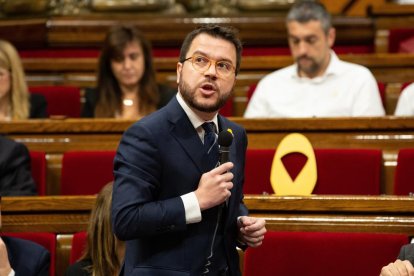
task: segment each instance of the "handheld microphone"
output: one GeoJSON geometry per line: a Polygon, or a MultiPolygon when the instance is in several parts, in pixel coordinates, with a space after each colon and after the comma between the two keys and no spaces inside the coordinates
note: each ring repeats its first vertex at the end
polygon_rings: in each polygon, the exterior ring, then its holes
{"type": "Polygon", "coordinates": [[[232,143],[233,139],[233,135],[230,128],[229,130],[224,130],[219,133],[218,135],[219,155],[219,164],[223,164],[230,161],[229,152],[230,154],[230,147],[232,143]]]}

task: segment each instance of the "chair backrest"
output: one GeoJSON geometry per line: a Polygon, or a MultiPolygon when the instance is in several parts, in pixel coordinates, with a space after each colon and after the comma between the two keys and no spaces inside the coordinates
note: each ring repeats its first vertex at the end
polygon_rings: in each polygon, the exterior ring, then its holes
{"type": "Polygon", "coordinates": [[[400,149],[398,155],[397,161],[397,165],[395,170],[394,189],[394,195],[408,195],[414,192],[414,149],[400,149]]]}
{"type": "Polygon", "coordinates": [[[386,265],[395,260],[402,245],[408,243],[408,236],[399,234],[352,233],[306,232],[274,232],[270,231],[266,234],[262,245],[257,248],[248,248],[244,255],[244,276],[301,275],[313,276],[324,275],[333,275],[337,276],[354,275],[377,275],[380,273],[382,266],[386,265]]]}
{"type": "Polygon", "coordinates": [[[409,41],[410,39],[414,38],[414,28],[400,28],[396,29],[391,29],[389,30],[388,41],[388,52],[391,53],[405,52],[404,49],[403,44],[405,41],[409,41]]]}
{"type": "Polygon", "coordinates": [[[97,194],[105,184],[113,180],[113,160],[115,156],[115,151],[68,151],[63,154],[61,180],[61,195],[88,195],[97,194]]]}
{"type": "Polygon", "coordinates": [[[49,116],[63,116],[75,118],[79,118],[81,111],[81,95],[79,87],[69,86],[32,86],[28,88],[31,93],[35,93],[43,95],[46,99],[47,103],[47,111],[49,116]]]}
{"type": "Polygon", "coordinates": [[[51,276],[55,276],[56,252],[56,236],[54,233],[44,232],[3,232],[0,236],[5,236],[14,237],[18,238],[32,241],[42,246],[48,250],[50,254],[50,271],[49,275],[51,276]]]}
{"type": "MultiPolygon", "coordinates": [[[[382,156],[381,150],[371,149],[315,149],[315,155],[317,166],[317,182],[313,194],[341,194],[364,195],[380,195],[380,187],[382,156]]],[[[270,173],[275,149],[248,149],[246,156],[244,194],[261,194],[265,193],[272,194],[274,193],[270,183],[270,173]]],[[[286,169],[293,179],[301,169],[305,161],[303,154],[289,154],[281,159],[286,169]]]]}
{"type": "Polygon", "coordinates": [[[74,234],[73,237],[71,245],[70,258],[69,263],[72,264],[79,260],[79,259],[82,255],[83,254],[86,247],[87,239],[87,235],[86,231],[82,231],[74,234]]]}
{"type": "Polygon", "coordinates": [[[31,171],[32,177],[36,184],[37,188],[38,195],[45,195],[46,193],[46,177],[47,165],[46,156],[45,152],[39,151],[30,151],[31,165],[31,171]]]}
{"type": "Polygon", "coordinates": [[[233,111],[233,97],[231,96],[226,102],[224,106],[220,109],[219,113],[223,116],[228,117],[234,116],[233,111]]]}

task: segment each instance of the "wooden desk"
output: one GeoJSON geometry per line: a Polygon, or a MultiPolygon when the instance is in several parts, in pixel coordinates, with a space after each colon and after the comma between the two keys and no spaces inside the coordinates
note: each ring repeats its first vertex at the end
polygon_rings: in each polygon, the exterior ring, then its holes
{"type": "MultiPolygon", "coordinates": [[[[286,196],[282,197],[272,196],[245,196],[245,202],[252,216],[262,217],[266,219],[268,230],[281,231],[311,231],[334,232],[366,232],[389,233],[400,233],[414,236],[414,198],[408,197],[384,196],[374,197],[352,196],[312,196],[308,197],[286,196]]],[[[2,224],[2,231],[9,232],[38,231],[45,231],[57,233],[57,245],[56,268],[58,275],[62,275],[69,263],[69,257],[72,236],[74,232],[86,230],[90,211],[94,204],[95,196],[60,197],[56,196],[48,197],[3,197],[1,202],[2,224]]]]}
{"type": "MultiPolygon", "coordinates": [[[[249,140],[248,148],[276,148],[283,137],[292,132],[298,132],[304,134],[311,142],[314,148],[368,148],[381,149],[383,153],[383,162],[384,176],[381,189],[383,193],[392,194],[395,167],[398,150],[402,148],[414,148],[414,122],[413,118],[390,117],[368,118],[319,118],[297,119],[246,119],[238,117],[234,117],[230,119],[246,128],[249,140]]],[[[111,119],[67,119],[65,120],[31,120],[0,123],[0,132],[26,144],[30,150],[46,151],[48,160],[48,181],[47,194],[57,196],[60,192],[60,180],[61,160],[63,152],[70,150],[115,150],[123,132],[134,122],[111,119]]]]}
{"type": "MultiPolygon", "coordinates": [[[[269,230],[282,231],[320,231],[343,232],[368,232],[401,233],[414,236],[414,198],[398,196],[324,196],[313,195],[308,197],[298,196],[263,196],[245,195],[245,202],[252,216],[262,217],[266,219],[269,230]]],[[[95,196],[46,196],[42,197],[3,197],[1,203],[2,225],[2,231],[7,232],[42,231],[51,232],[59,234],[69,234],[86,230],[90,211],[94,204],[95,196]]]]}

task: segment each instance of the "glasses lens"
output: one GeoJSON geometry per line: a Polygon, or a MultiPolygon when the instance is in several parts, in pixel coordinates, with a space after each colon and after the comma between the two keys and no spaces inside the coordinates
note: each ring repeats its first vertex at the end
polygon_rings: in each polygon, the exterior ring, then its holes
{"type": "Polygon", "coordinates": [[[193,65],[196,70],[204,72],[204,71],[208,70],[208,69],[210,65],[210,61],[207,57],[201,56],[195,56],[194,58],[193,56],[192,63],[193,65]]]}
{"type": "Polygon", "coordinates": [[[233,71],[233,66],[230,62],[224,61],[218,61],[216,62],[204,56],[195,56],[191,59],[193,67],[198,71],[203,73],[209,69],[210,67],[212,62],[215,63],[215,68],[217,73],[222,76],[226,77],[230,75],[233,71]]]}
{"type": "Polygon", "coordinates": [[[216,69],[221,75],[226,76],[230,75],[232,72],[232,65],[228,62],[222,61],[220,61],[216,63],[216,69]]]}

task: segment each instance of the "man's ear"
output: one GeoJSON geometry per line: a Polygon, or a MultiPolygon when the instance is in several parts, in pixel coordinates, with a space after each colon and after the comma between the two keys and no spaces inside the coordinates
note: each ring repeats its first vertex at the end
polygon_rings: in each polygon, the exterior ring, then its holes
{"type": "Polygon", "coordinates": [[[332,48],[334,44],[336,37],[336,29],[332,27],[331,27],[329,31],[328,32],[328,39],[329,47],[332,48]]]}
{"type": "Polygon", "coordinates": [[[177,72],[177,77],[176,81],[178,85],[179,83],[180,78],[183,65],[181,62],[177,62],[177,70],[176,68],[177,72]]]}

